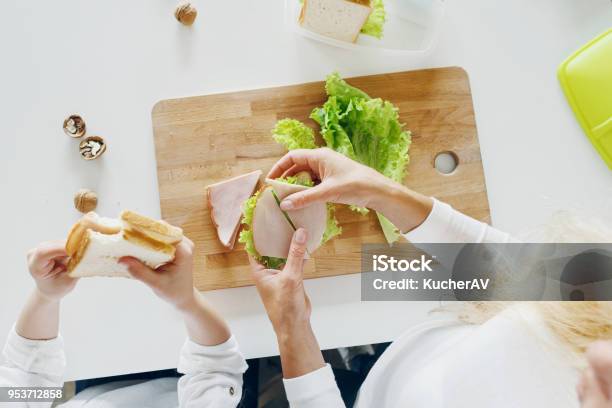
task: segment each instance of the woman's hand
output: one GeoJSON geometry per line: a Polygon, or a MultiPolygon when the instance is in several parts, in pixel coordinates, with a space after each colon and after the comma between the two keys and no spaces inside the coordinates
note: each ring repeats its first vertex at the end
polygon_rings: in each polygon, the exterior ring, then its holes
{"type": "Polygon", "coordinates": [[[295,232],[287,261],[282,271],[269,269],[250,258],[253,275],[257,288],[272,324],[277,334],[292,331],[295,327],[300,328],[308,325],[310,321],[311,305],[303,284],[303,267],[306,248],[306,231],[301,227],[295,232]]]}
{"type": "Polygon", "coordinates": [[[65,248],[65,243],[60,241],[44,242],[28,252],[27,257],[28,267],[31,275],[35,281],[37,289],[41,296],[52,301],[59,301],[75,287],[77,279],[69,277],[66,272],[66,265],[68,258],[65,248]]]}
{"type": "Polygon", "coordinates": [[[291,151],[278,161],[268,174],[269,179],[293,175],[301,171],[308,171],[322,182],[309,190],[290,195],[282,201],[281,206],[282,210],[289,210],[302,208],[317,202],[331,202],[370,208],[384,215],[398,228],[404,232],[411,230],[422,223],[430,212],[433,204],[431,199],[408,189],[404,186],[394,182],[371,168],[356,162],[341,154],[327,148],[318,149],[300,149],[291,151]]]}
{"type": "Polygon", "coordinates": [[[356,162],[339,153],[327,148],[301,149],[290,151],[276,163],[269,173],[267,178],[277,178],[283,176],[290,176],[302,171],[306,171],[312,174],[321,181],[319,185],[302,193],[297,193],[285,198],[281,204],[282,210],[289,210],[302,208],[317,202],[332,202],[374,208],[376,193],[382,190],[381,186],[389,184],[390,180],[371,168],[356,162]]]}
{"type": "Polygon", "coordinates": [[[284,377],[293,378],[309,373],[325,366],[319,346],[310,324],[311,305],[303,284],[303,276],[304,256],[306,252],[307,231],[300,227],[294,234],[286,264],[281,271],[268,269],[250,258],[254,280],[263,303],[276,334],[279,346],[284,377]]]}
{"type": "Polygon", "coordinates": [[[122,258],[118,261],[124,264],[133,278],[143,282],[152,289],[157,296],[180,309],[194,302],[193,271],[193,257],[194,245],[192,241],[185,237],[176,247],[176,252],[174,261],[153,270],[135,258],[127,257],[122,258]]]}
{"type": "Polygon", "coordinates": [[[587,358],[589,366],[584,372],[580,383],[577,388],[578,393],[582,408],[612,408],[612,342],[598,342],[589,347],[587,354],[587,358]]]}

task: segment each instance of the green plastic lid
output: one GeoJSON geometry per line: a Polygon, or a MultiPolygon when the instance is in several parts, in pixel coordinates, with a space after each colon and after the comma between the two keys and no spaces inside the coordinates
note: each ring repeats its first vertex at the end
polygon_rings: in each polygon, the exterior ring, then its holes
{"type": "Polygon", "coordinates": [[[576,52],[561,64],[558,70],[558,77],[569,103],[584,131],[610,169],[612,169],[612,28],[591,41],[576,52]]]}

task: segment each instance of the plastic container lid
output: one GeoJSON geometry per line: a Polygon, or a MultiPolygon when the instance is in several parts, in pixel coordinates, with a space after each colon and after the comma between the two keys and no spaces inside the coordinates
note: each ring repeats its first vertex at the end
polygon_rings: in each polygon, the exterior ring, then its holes
{"type": "Polygon", "coordinates": [[[438,34],[445,7],[444,0],[385,0],[386,20],[383,31],[383,36],[380,40],[368,35],[360,34],[355,43],[340,41],[302,28],[298,22],[302,5],[299,0],[285,0],[285,25],[291,30],[305,37],[324,43],[346,49],[361,51],[371,51],[395,54],[424,54],[433,46],[438,34]]]}
{"type": "Polygon", "coordinates": [[[610,169],[612,169],[612,28],[594,39],[577,51],[561,64],[558,70],[558,77],[569,103],[584,131],[610,169]]]}

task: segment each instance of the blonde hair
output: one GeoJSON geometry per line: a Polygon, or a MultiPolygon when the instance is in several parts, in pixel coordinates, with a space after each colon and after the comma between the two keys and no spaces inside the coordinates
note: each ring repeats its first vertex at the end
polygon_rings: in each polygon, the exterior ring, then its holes
{"type": "MultiPolygon", "coordinates": [[[[589,344],[597,340],[612,340],[612,302],[596,301],[582,301],[580,302],[527,302],[541,317],[550,330],[563,346],[573,353],[575,364],[579,366],[584,366],[584,354],[589,344]]],[[[561,212],[554,215],[549,223],[525,235],[523,242],[587,243],[606,243],[612,241],[612,230],[605,227],[610,224],[599,221],[588,221],[568,212],[561,212]]],[[[470,324],[482,324],[510,306],[519,302],[469,302],[462,304],[456,315],[462,322],[470,324]]]]}
{"type": "MultiPolygon", "coordinates": [[[[582,301],[580,302],[525,302],[537,312],[557,339],[579,357],[583,355],[588,345],[597,340],[612,340],[612,302],[592,301],[582,301]]],[[[469,324],[482,324],[517,302],[465,302],[457,312],[457,317],[463,322],[469,324]]]]}

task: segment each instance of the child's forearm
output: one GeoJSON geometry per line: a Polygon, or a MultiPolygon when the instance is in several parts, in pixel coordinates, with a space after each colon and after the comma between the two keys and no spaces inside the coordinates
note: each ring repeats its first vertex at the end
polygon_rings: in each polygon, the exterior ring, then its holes
{"type": "Polygon", "coordinates": [[[231,335],[229,328],[226,323],[206,302],[197,290],[194,287],[194,298],[185,304],[180,306],[179,309],[182,313],[189,336],[192,341],[201,345],[208,346],[218,345],[227,341],[231,335]]]}
{"type": "Polygon", "coordinates": [[[35,289],[30,296],[21,312],[16,324],[16,332],[22,337],[34,340],[49,340],[57,337],[59,329],[59,313],[60,301],[56,299],[50,299],[41,294],[39,290],[35,289]]]}

